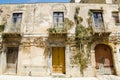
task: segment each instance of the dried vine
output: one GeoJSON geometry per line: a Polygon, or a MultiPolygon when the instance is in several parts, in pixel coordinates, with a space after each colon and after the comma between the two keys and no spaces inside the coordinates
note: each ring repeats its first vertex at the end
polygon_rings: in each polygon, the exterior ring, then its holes
{"type": "Polygon", "coordinates": [[[80,68],[80,71],[83,76],[84,76],[84,72],[83,72],[87,67],[88,61],[89,63],[89,58],[90,46],[89,46],[92,39],[91,38],[91,28],[87,27],[89,28],[87,28],[80,23],[83,21],[83,18],[79,17],[81,16],[78,16],[80,8],[78,6],[75,11],[74,19],[76,24],[76,29],[75,33],[77,44],[77,53],[74,57],[75,61],[79,64],[80,68]],[[85,48],[85,44],[87,46],[86,49],[87,50],[85,50],[84,46],[85,48]]]}
{"type": "Polygon", "coordinates": [[[48,32],[51,33],[65,33],[70,29],[71,29],[74,24],[75,23],[71,22],[73,21],[68,18],[64,18],[64,23],[63,28],[59,28],[57,27],[58,28],[53,27],[48,29],[48,32]]]}
{"type": "Polygon", "coordinates": [[[0,32],[4,31],[5,25],[6,24],[2,24],[1,26],[0,24],[0,32]]]}

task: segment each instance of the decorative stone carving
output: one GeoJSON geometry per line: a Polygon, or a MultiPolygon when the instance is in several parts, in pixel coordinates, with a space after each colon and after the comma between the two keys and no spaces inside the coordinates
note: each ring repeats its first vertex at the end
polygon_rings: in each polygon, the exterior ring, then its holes
{"type": "Polygon", "coordinates": [[[43,47],[45,46],[45,42],[42,37],[36,37],[32,38],[34,37],[28,37],[30,38],[26,37],[28,38],[23,38],[21,44],[24,46],[30,46],[43,47]]]}
{"type": "Polygon", "coordinates": [[[42,37],[38,37],[40,38],[35,38],[34,41],[34,43],[36,46],[43,47],[45,46],[45,42],[44,42],[42,37]]]}
{"type": "Polygon", "coordinates": [[[118,33],[114,33],[116,34],[112,34],[109,38],[109,41],[113,43],[120,43],[120,34],[118,33]]]}
{"type": "Polygon", "coordinates": [[[66,14],[67,14],[67,10],[65,5],[61,4],[56,4],[52,6],[52,11],[61,11],[65,13],[66,14]]]}
{"type": "Polygon", "coordinates": [[[23,11],[24,9],[24,5],[20,4],[18,4],[13,11],[23,11]]]}

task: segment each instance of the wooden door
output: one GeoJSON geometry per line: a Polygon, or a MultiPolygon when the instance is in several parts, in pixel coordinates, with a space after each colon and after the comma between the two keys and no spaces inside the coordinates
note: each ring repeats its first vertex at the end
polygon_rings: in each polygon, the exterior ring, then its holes
{"type": "Polygon", "coordinates": [[[65,48],[63,47],[53,47],[52,50],[52,68],[54,73],[65,73],[65,48]]]}
{"type": "Polygon", "coordinates": [[[18,52],[18,47],[8,47],[7,50],[7,67],[8,71],[10,71],[11,73],[11,71],[15,73],[17,73],[17,66],[18,52]]]}
{"type": "Polygon", "coordinates": [[[99,73],[106,74],[113,74],[114,73],[113,66],[113,62],[111,50],[109,46],[102,44],[100,44],[96,46],[95,49],[95,54],[96,64],[96,68],[99,73]]]}

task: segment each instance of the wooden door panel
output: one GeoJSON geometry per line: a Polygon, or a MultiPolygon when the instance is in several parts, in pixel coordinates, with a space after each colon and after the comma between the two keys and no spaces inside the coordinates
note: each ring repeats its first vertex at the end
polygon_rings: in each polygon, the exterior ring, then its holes
{"type": "Polygon", "coordinates": [[[52,58],[53,56],[52,61],[52,63],[54,67],[57,65],[58,65],[58,58],[57,60],[58,56],[58,52],[57,48],[53,48],[52,53],[53,51],[52,58]]]}
{"type": "Polygon", "coordinates": [[[60,73],[64,73],[65,71],[65,51],[64,47],[53,47],[52,52],[52,62],[53,72],[60,73]]]}
{"type": "Polygon", "coordinates": [[[100,44],[96,46],[95,49],[95,54],[96,64],[96,68],[98,71],[99,72],[103,74],[112,74],[113,72],[113,70],[111,70],[113,67],[113,62],[112,57],[111,48],[109,46],[102,44],[100,44]],[[108,73],[105,73],[105,71],[106,71],[109,70],[108,73]]]}
{"type": "Polygon", "coordinates": [[[96,64],[98,67],[98,64],[104,64],[104,66],[109,67],[113,66],[112,55],[109,47],[105,45],[101,45],[103,44],[99,45],[98,45],[95,50],[96,64]]]}
{"type": "Polygon", "coordinates": [[[62,72],[66,72],[64,71],[65,69],[65,53],[64,55],[65,51],[65,49],[66,48],[62,47],[58,50],[60,50],[59,53],[60,51],[59,55],[60,54],[59,58],[60,56],[60,62],[59,67],[60,67],[62,72]]]}

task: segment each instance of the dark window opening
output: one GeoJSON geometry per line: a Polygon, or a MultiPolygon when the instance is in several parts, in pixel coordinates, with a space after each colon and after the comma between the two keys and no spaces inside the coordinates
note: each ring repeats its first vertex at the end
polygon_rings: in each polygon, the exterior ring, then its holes
{"type": "Polygon", "coordinates": [[[114,5],[115,4],[119,4],[120,2],[120,0],[113,0],[114,5]]]}
{"type": "Polygon", "coordinates": [[[63,27],[64,21],[64,13],[62,12],[55,12],[54,11],[53,16],[54,27],[63,27]]]}
{"type": "Polygon", "coordinates": [[[100,3],[98,4],[106,3],[106,0],[81,0],[81,3],[100,3]]]}
{"type": "Polygon", "coordinates": [[[102,12],[93,12],[94,24],[95,27],[103,27],[104,25],[102,12]]]}
{"type": "Polygon", "coordinates": [[[114,19],[115,23],[120,23],[119,16],[119,12],[112,12],[112,16],[114,19]]]}
{"type": "Polygon", "coordinates": [[[22,13],[13,13],[13,23],[21,23],[22,17],[22,13]]]}

